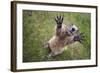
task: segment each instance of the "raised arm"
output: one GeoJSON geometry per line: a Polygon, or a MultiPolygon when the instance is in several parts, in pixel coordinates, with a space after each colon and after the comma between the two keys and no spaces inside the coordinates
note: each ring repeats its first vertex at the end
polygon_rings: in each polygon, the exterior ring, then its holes
{"type": "Polygon", "coordinates": [[[60,15],[61,16],[57,16],[55,19],[57,26],[58,29],[62,27],[63,19],[64,18],[60,15]]]}
{"type": "Polygon", "coordinates": [[[66,40],[66,45],[72,44],[73,43],[77,41],[78,42],[82,43],[84,39],[84,34],[82,33],[78,33],[80,34],[76,34],[72,36],[71,36],[67,39],[66,40]]]}
{"type": "Polygon", "coordinates": [[[56,35],[59,35],[61,31],[63,21],[63,17],[60,15],[61,16],[57,16],[55,19],[57,25],[56,30],[56,35]]]}

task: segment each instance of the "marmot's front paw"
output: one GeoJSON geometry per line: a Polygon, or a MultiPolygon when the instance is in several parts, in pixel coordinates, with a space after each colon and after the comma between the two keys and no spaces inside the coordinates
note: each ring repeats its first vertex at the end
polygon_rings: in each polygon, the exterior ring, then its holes
{"type": "Polygon", "coordinates": [[[57,28],[61,28],[63,21],[63,16],[59,15],[61,16],[57,16],[55,19],[55,20],[57,24],[57,28]]]}
{"type": "Polygon", "coordinates": [[[84,39],[84,33],[81,33],[74,36],[74,41],[79,41],[81,44],[84,39]]]}

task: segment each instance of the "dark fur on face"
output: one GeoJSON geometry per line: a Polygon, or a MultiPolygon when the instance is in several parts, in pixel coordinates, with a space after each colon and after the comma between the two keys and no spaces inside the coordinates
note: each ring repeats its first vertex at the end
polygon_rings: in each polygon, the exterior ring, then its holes
{"type": "Polygon", "coordinates": [[[83,38],[83,34],[79,33],[77,32],[79,32],[78,28],[74,25],[70,24],[72,25],[67,25],[63,24],[63,19],[65,18],[61,16],[57,16],[55,19],[57,25],[56,26],[56,31],[55,35],[53,35],[52,39],[51,37],[46,46],[47,49],[48,47],[51,51],[52,52],[48,55],[50,56],[54,56],[60,54],[64,51],[64,47],[67,45],[71,44],[77,41],[80,42],[82,42],[83,38]]]}

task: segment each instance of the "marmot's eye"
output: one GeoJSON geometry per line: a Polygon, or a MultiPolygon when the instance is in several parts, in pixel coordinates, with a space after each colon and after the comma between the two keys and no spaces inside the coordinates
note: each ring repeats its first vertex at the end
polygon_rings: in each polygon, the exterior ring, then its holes
{"type": "Polygon", "coordinates": [[[75,31],[75,28],[72,28],[72,31],[75,31]]]}

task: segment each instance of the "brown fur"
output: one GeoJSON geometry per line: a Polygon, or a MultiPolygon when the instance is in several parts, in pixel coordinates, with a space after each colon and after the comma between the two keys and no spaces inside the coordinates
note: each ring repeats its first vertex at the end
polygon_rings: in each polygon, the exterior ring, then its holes
{"type": "Polygon", "coordinates": [[[64,51],[64,47],[75,42],[76,41],[77,41],[81,42],[83,38],[82,34],[77,34],[75,33],[79,30],[78,29],[75,25],[72,24],[68,25],[63,24],[63,17],[61,16],[57,16],[55,19],[57,25],[56,26],[56,31],[54,36],[53,34],[53,36],[48,42],[45,47],[46,49],[46,47],[50,49],[51,50],[51,54],[50,52],[49,56],[54,56],[60,54],[64,51]]]}
{"type": "Polygon", "coordinates": [[[52,53],[54,54],[52,55],[57,55],[63,52],[65,50],[63,48],[67,45],[73,43],[74,41],[73,40],[74,36],[70,36],[72,35],[68,33],[70,32],[65,31],[68,30],[66,28],[67,26],[63,24],[62,27],[63,28],[58,29],[60,28],[56,28],[56,33],[55,34],[48,42],[50,48],[52,53]]]}

